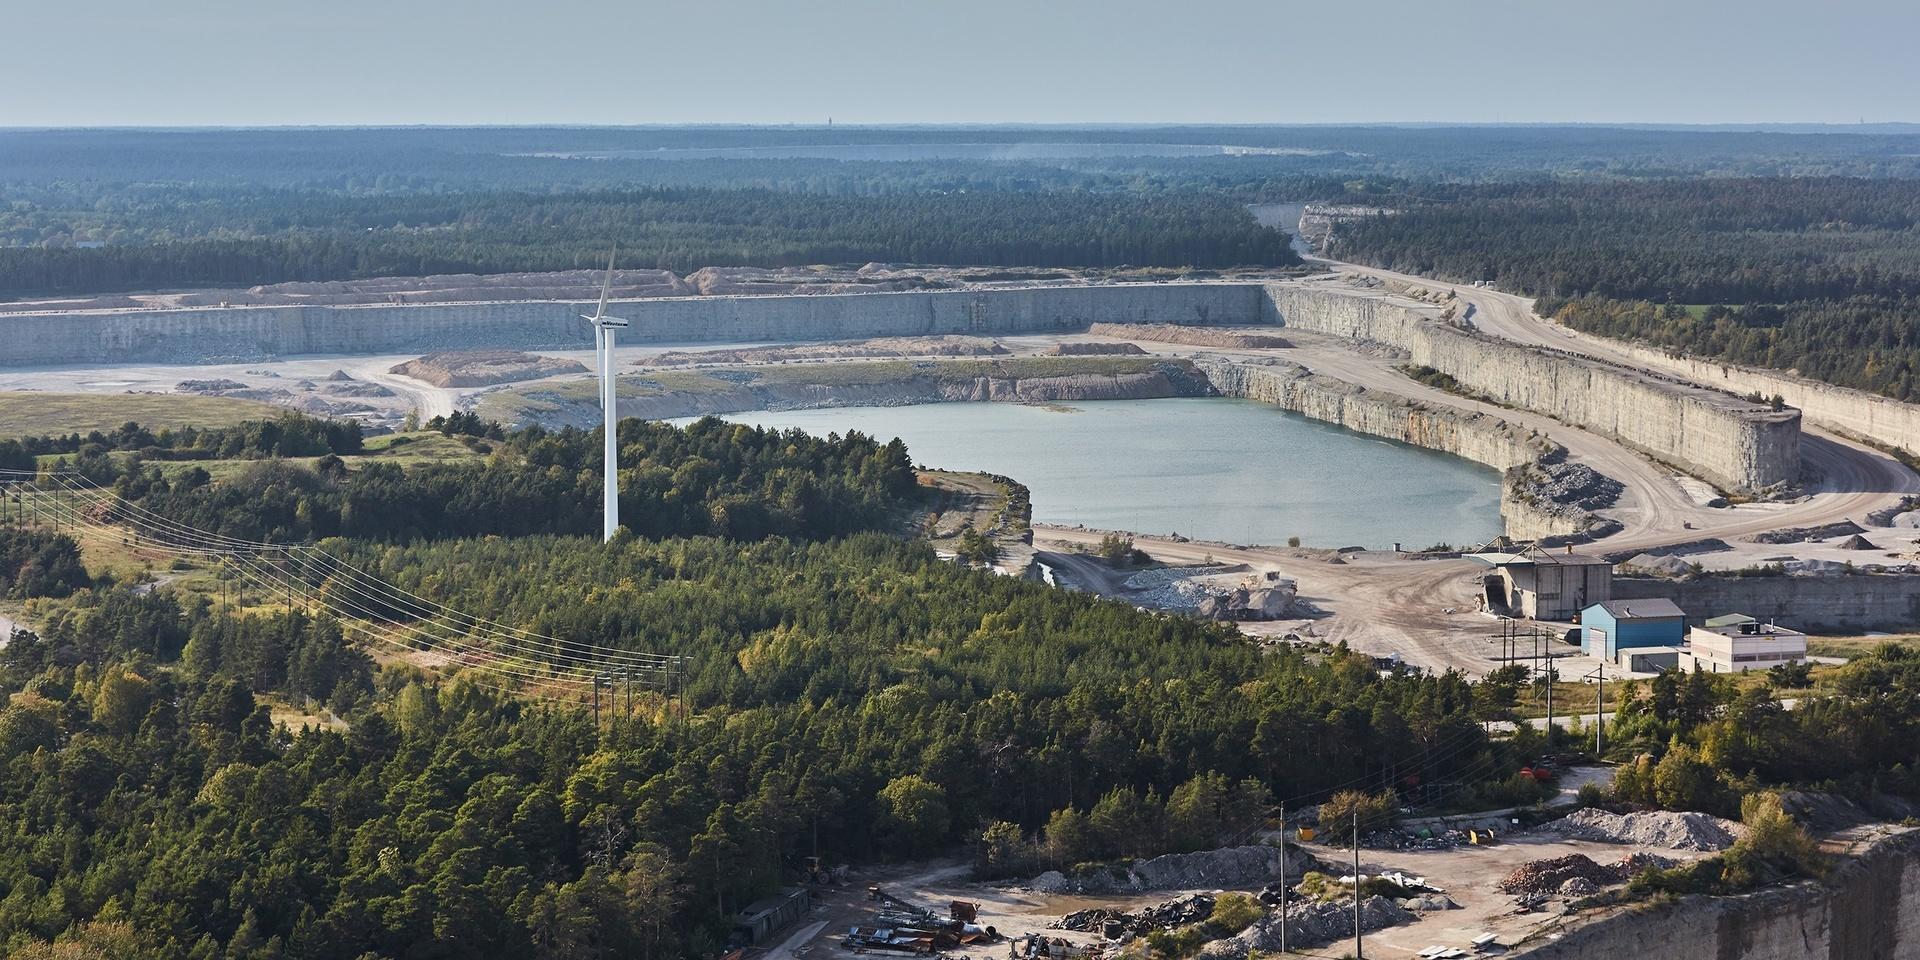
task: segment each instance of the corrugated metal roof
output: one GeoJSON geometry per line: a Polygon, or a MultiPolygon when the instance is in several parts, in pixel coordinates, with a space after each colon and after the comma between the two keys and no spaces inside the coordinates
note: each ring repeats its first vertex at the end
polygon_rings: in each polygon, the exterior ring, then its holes
{"type": "Polygon", "coordinates": [[[1466,554],[1467,558],[1494,566],[1543,565],[1569,565],[1573,566],[1612,565],[1603,558],[1585,554],[1532,549],[1524,552],[1486,552],[1466,554]]]}
{"type": "Polygon", "coordinates": [[[1684,611],[1671,600],[1666,598],[1625,599],[1610,600],[1591,605],[1588,609],[1596,606],[1605,610],[1616,620],[1684,618],[1684,611]]]}

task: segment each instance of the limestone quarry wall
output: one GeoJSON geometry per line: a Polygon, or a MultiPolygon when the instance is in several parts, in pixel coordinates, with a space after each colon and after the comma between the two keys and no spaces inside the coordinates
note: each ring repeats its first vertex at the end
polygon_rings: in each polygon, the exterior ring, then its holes
{"type": "MultiPolygon", "coordinates": [[[[1847,435],[1920,453],[1920,405],[1905,403],[1881,396],[1804,378],[1787,373],[1668,354],[1654,347],[1621,341],[1607,340],[1609,348],[1626,353],[1643,366],[1705,384],[1713,384],[1742,395],[1757,392],[1767,396],[1780,395],[1790,406],[1800,409],[1806,421],[1847,435]]],[[[1575,333],[1576,337],[1591,339],[1591,335],[1575,333]]]]}
{"type": "MultiPolygon", "coordinates": [[[[844,339],[887,335],[1010,334],[1078,330],[1097,322],[1238,325],[1281,322],[1314,331],[1390,344],[1500,402],[1545,413],[1621,440],[1733,491],[1754,491],[1798,479],[1798,411],[1771,411],[1717,391],[1689,387],[1623,368],[1497,341],[1432,320],[1411,305],[1364,293],[1285,283],[1157,283],[794,296],[686,297],[621,301],[614,310],[633,324],[621,337],[625,343],[745,342],[844,339]]],[[[579,302],[545,301],[390,305],[276,306],[10,314],[0,318],[0,366],[118,363],[235,362],[305,354],[378,354],[460,349],[586,348],[592,344],[579,302]]]]}
{"type": "Polygon", "coordinates": [[[1615,577],[1613,593],[1619,599],[1670,598],[1687,613],[1689,621],[1696,624],[1709,617],[1736,612],[1802,629],[1855,631],[1904,629],[1920,625],[1920,576],[1889,574],[1862,574],[1849,576],[1712,577],[1684,580],[1615,577]]]}
{"type": "Polygon", "coordinates": [[[1518,950],[1517,955],[1534,960],[1617,960],[1622,957],[1675,957],[1720,960],[1916,960],[1920,953],[1920,833],[1908,832],[1875,842],[1863,854],[1841,866],[1825,881],[1730,898],[1689,897],[1667,904],[1651,905],[1576,927],[1550,942],[1518,950]]]}
{"type": "Polygon", "coordinates": [[[1487,337],[1432,319],[1416,307],[1377,296],[1292,284],[1268,283],[1269,321],[1336,336],[1387,344],[1408,351],[1412,363],[1438,370],[1493,401],[1550,415],[1567,423],[1609,436],[1731,491],[1753,492],[1799,479],[1799,413],[1791,409],[1778,411],[1727,394],[1660,378],[1639,371],[1487,337]]]}
{"type": "Polygon", "coordinates": [[[1206,358],[1196,364],[1222,395],[1256,400],[1369,435],[1397,440],[1466,458],[1508,473],[1503,482],[1502,515],[1508,535],[1522,540],[1570,536],[1586,529],[1587,516],[1550,508],[1525,495],[1515,471],[1559,451],[1558,445],[1504,420],[1481,413],[1434,406],[1316,374],[1299,365],[1277,361],[1260,364],[1206,358]]]}
{"type": "MultiPolygon", "coordinates": [[[[245,307],[24,314],[0,316],[0,366],[134,362],[182,363],[242,361],[301,354],[360,354],[484,348],[590,348],[593,340],[579,314],[591,311],[591,304],[550,301],[389,305],[245,307]]],[[[671,298],[618,302],[611,311],[633,323],[621,336],[622,343],[746,342],[859,338],[884,335],[1025,333],[1083,329],[1093,322],[1229,325],[1259,323],[1262,291],[1256,284],[1132,284],[832,295],[671,298]]]]}

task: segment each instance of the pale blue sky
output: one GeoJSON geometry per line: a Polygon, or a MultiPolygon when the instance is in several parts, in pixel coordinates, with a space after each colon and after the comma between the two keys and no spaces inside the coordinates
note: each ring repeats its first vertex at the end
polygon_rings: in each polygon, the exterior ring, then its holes
{"type": "Polygon", "coordinates": [[[1920,4],[1909,0],[1841,0],[1819,3],[1772,0],[1182,0],[1160,3],[1108,0],[304,0],[0,0],[6,47],[0,59],[0,125],[120,125],[804,122],[1269,122],[1450,121],[1714,122],[1920,120],[1920,4]]]}

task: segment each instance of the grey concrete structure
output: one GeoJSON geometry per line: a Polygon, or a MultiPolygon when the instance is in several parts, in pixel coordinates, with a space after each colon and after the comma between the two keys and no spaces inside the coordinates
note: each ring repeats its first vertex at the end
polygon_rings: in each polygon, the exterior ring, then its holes
{"type": "Polygon", "coordinates": [[[1537,620],[1569,621],[1586,607],[1613,599],[1613,566],[1605,559],[1566,550],[1532,548],[1519,553],[1505,554],[1486,553],[1471,556],[1492,567],[1484,580],[1487,605],[1495,611],[1537,620]]]}

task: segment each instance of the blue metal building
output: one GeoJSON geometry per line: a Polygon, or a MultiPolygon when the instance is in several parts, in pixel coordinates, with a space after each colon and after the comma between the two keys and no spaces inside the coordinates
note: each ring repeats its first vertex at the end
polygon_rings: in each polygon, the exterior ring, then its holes
{"type": "Polygon", "coordinates": [[[1582,651],[1588,655],[1614,660],[1620,648],[1682,646],[1688,631],[1684,613],[1673,601],[1663,598],[1646,599],[1611,600],[1588,606],[1581,611],[1582,651]]]}

